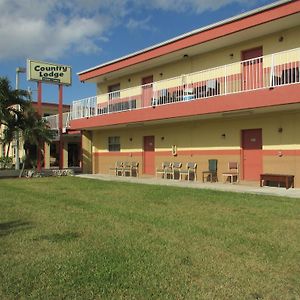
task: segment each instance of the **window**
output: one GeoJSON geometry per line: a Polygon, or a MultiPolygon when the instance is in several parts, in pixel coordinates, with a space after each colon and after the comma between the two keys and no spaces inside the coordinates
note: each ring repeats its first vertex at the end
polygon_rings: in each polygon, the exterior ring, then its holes
{"type": "Polygon", "coordinates": [[[120,83],[116,83],[118,84],[113,84],[115,85],[108,86],[109,100],[117,98],[120,98],[120,83]]]}
{"type": "Polygon", "coordinates": [[[118,136],[114,136],[112,137],[108,137],[108,150],[111,152],[115,152],[120,151],[120,137],[118,136]]]}

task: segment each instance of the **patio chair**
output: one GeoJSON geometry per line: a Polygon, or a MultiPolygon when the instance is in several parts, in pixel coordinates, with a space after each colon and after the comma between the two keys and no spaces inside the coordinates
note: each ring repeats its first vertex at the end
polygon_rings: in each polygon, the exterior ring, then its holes
{"type": "Polygon", "coordinates": [[[191,177],[195,182],[197,179],[197,163],[193,162],[188,162],[186,166],[186,169],[181,169],[180,172],[180,178],[182,181],[183,176],[187,177],[187,180],[190,181],[191,177]]]}
{"type": "Polygon", "coordinates": [[[172,179],[176,179],[176,178],[180,179],[180,172],[182,165],[182,163],[180,162],[174,162],[172,165],[172,179]],[[177,175],[178,173],[178,177],[177,175]]]}
{"type": "Polygon", "coordinates": [[[208,161],[208,170],[202,172],[202,181],[203,183],[206,178],[206,181],[210,180],[210,182],[216,181],[215,182],[219,181],[218,180],[217,173],[217,165],[218,161],[215,159],[211,159],[209,160],[208,161]]]}
{"type": "Polygon", "coordinates": [[[120,176],[118,175],[122,176],[123,174],[123,162],[119,161],[116,161],[115,166],[116,167],[110,168],[111,172],[112,170],[116,176],[120,176]]]}
{"type": "Polygon", "coordinates": [[[131,176],[134,176],[135,173],[135,177],[139,177],[139,162],[132,162],[131,165],[131,176]]]}
{"type": "Polygon", "coordinates": [[[228,180],[229,178],[230,183],[234,183],[234,178],[236,178],[236,180],[235,182],[238,183],[239,181],[239,172],[238,163],[236,162],[229,162],[228,165],[228,171],[221,174],[224,178],[225,176],[224,181],[225,184],[228,180]]]}
{"type": "Polygon", "coordinates": [[[131,163],[127,161],[123,163],[123,174],[121,175],[126,176],[128,174],[130,177],[131,175],[131,163]]]}
{"type": "Polygon", "coordinates": [[[123,175],[126,176],[126,174],[129,174],[129,176],[133,176],[138,177],[139,175],[139,171],[138,166],[139,168],[139,164],[140,163],[132,161],[134,162],[128,163],[127,161],[124,165],[123,171],[123,175]]]}
{"type": "Polygon", "coordinates": [[[187,88],[189,89],[185,89],[183,93],[183,97],[182,100],[185,101],[189,101],[195,99],[194,89],[192,88],[187,88]]]}
{"type": "Polygon", "coordinates": [[[171,170],[172,172],[172,164],[169,162],[163,162],[161,168],[156,169],[156,176],[157,178],[159,173],[160,174],[162,175],[162,178],[167,178],[167,172],[169,175],[171,170]]]}

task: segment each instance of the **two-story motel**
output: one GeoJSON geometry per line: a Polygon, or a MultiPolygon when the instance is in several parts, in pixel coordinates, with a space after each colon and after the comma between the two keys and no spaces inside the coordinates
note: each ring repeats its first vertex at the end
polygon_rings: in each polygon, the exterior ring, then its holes
{"type": "Polygon", "coordinates": [[[124,161],[138,161],[140,165],[140,173],[154,175],[156,169],[164,161],[197,162],[199,176],[208,166],[208,159],[218,159],[218,174],[227,170],[227,162],[236,160],[240,166],[241,179],[247,181],[256,181],[263,172],[295,174],[295,186],[300,187],[300,83],[299,79],[300,57],[300,0],[277,2],[263,7],[185,34],[153,46],[81,72],[79,74],[80,81],[96,83],[97,89],[97,96],[73,102],[70,129],[82,130],[83,172],[107,173],[117,160],[124,161]]]}

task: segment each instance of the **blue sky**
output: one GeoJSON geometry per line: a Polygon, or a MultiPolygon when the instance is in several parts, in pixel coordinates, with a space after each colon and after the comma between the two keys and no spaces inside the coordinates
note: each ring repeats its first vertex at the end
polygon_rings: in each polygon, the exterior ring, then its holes
{"type": "MultiPolygon", "coordinates": [[[[64,103],[70,103],[75,100],[95,95],[95,85],[87,83],[81,84],[76,73],[130,53],[163,41],[192,30],[208,25],[273,2],[269,0],[147,0],[65,0],[61,1],[45,0],[0,0],[0,9],[1,13],[0,24],[0,76],[5,76],[9,78],[13,87],[15,86],[15,69],[20,66],[26,67],[26,58],[70,65],[73,71],[73,83],[71,87],[64,88],[64,103]]],[[[43,101],[57,102],[58,94],[57,85],[43,84],[43,101]]],[[[32,87],[34,100],[36,97],[36,83],[26,81],[26,75],[21,73],[20,88],[25,89],[32,87]]]]}

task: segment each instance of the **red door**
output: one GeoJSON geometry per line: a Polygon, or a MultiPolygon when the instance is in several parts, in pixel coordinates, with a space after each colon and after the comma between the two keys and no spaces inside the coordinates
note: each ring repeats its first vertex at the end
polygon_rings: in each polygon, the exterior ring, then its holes
{"type": "Polygon", "coordinates": [[[151,106],[151,100],[153,96],[153,77],[152,75],[147,77],[142,78],[142,107],[146,107],[151,106]]]}
{"type": "Polygon", "coordinates": [[[154,136],[144,136],[144,143],[143,162],[143,170],[144,174],[154,175],[155,173],[155,140],[154,136]]]}
{"type": "Polygon", "coordinates": [[[242,61],[243,59],[242,68],[242,90],[252,90],[257,89],[263,87],[263,66],[262,59],[263,51],[262,47],[246,50],[242,52],[242,61]]]}
{"type": "Polygon", "coordinates": [[[242,130],[242,150],[243,172],[243,176],[244,180],[259,180],[260,175],[262,172],[262,129],[251,129],[247,130],[242,130]]]}

